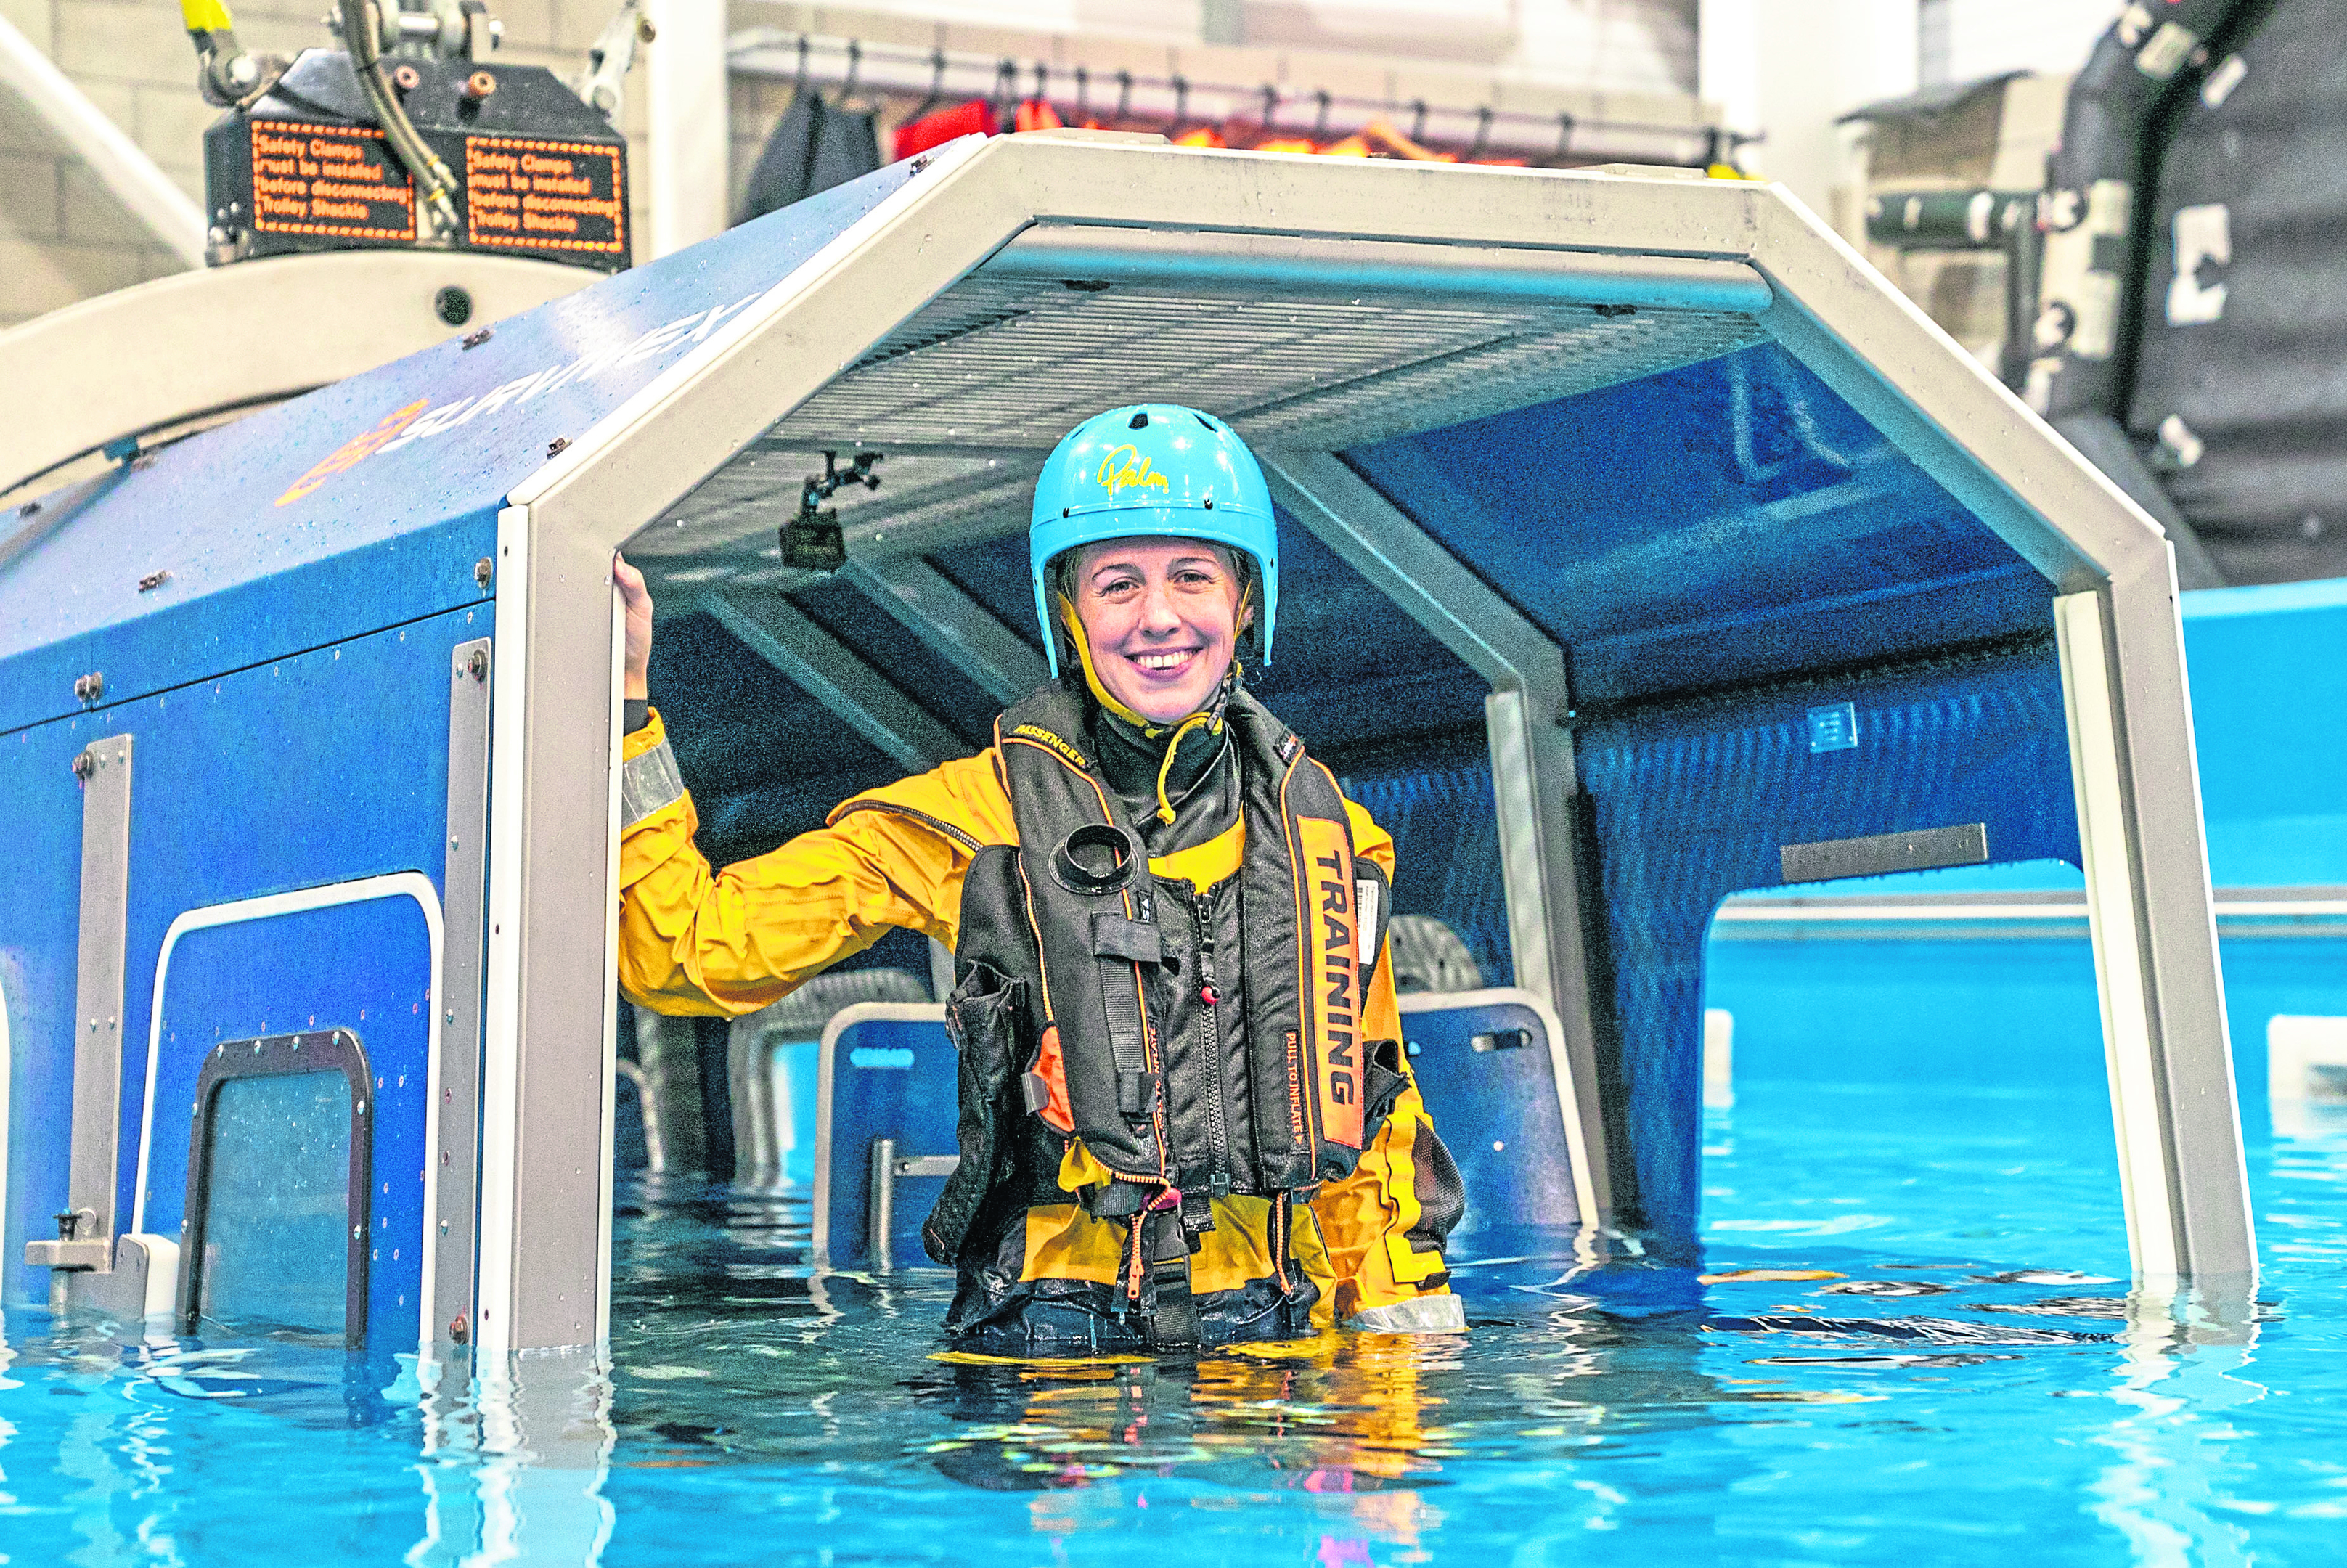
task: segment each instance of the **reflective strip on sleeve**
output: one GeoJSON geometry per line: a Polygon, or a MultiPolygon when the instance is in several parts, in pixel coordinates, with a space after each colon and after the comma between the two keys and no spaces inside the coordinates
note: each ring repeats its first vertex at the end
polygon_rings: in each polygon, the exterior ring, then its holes
{"type": "Polygon", "coordinates": [[[622,826],[630,827],[682,797],[686,792],[669,742],[664,737],[658,744],[623,764],[621,787],[622,826]]]}

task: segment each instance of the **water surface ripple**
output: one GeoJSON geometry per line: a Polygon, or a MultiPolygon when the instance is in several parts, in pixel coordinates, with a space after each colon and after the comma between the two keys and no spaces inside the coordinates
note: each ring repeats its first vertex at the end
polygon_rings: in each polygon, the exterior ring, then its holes
{"type": "Polygon", "coordinates": [[[804,1199],[648,1179],[623,1184],[615,1236],[611,1372],[558,1358],[483,1386],[284,1340],[145,1339],[26,1309],[7,1312],[0,1359],[0,1553],[9,1563],[221,1563],[991,1564],[1276,1563],[1344,1568],[1394,1564],[2328,1563],[2341,1560],[2347,1521],[2347,1125],[2274,1139],[2253,1111],[2250,1170],[2266,1270],[2255,1305],[2216,1324],[2130,1297],[2106,1108],[2075,1093],[1753,1083],[1707,1122],[1705,1254],[1699,1268],[1576,1263],[1569,1238],[1479,1236],[1459,1250],[1472,1331],[1464,1337],[1352,1337],[1184,1364],[963,1365],[936,1358],[949,1281],[937,1271],[814,1276],[804,1199]]]}

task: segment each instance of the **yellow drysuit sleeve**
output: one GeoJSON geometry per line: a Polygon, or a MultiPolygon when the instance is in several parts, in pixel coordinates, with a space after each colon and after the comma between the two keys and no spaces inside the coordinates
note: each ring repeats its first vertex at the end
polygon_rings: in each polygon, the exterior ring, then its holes
{"type": "MultiPolygon", "coordinates": [[[[627,827],[620,839],[619,979],[629,999],[667,1015],[742,1016],[757,1010],[900,926],[953,946],[962,882],[977,845],[1015,842],[1008,804],[989,750],[856,797],[833,812],[830,825],[801,835],[770,853],[714,872],[692,842],[698,820],[688,793],[627,827]]],[[[656,710],[645,726],[624,738],[623,760],[631,760],[661,744],[665,732],[656,710]]]]}

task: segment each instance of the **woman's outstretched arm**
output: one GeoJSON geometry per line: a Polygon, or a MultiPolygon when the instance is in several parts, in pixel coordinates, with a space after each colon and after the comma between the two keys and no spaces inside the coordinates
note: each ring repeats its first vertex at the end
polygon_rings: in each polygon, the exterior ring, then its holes
{"type": "Polygon", "coordinates": [[[835,824],[800,835],[768,854],[717,871],[693,844],[698,816],[674,763],[660,715],[645,704],[652,627],[652,601],[640,572],[615,559],[613,576],[625,602],[627,640],[623,692],[637,725],[624,737],[618,968],[622,991],[632,1000],[661,1012],[737,1017],[768,1005],[824,969],[869,946],[890,927],[908,928],[951,945],[971,844],[1003,843],[1010,830],[1008,805],[989,754],[958,760],[859,798],[885,800],[902,809],[835,813],[835,824]]]}

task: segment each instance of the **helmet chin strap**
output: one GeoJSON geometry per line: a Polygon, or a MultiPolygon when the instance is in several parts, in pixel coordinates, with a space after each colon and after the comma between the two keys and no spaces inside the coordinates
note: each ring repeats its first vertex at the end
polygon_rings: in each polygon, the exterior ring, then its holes
{"type": "Polygon", "coordinates": [[[1090,653],[1088,639],[1076,607],[1064,593],[1058,597],[1061,618],[1071,641],[1092,696],[1109,712],[1141,730],[1145,737],[1154,740],[1163,730],[1120,701],[1108,692],[1099,676],[1090,653]]]}

